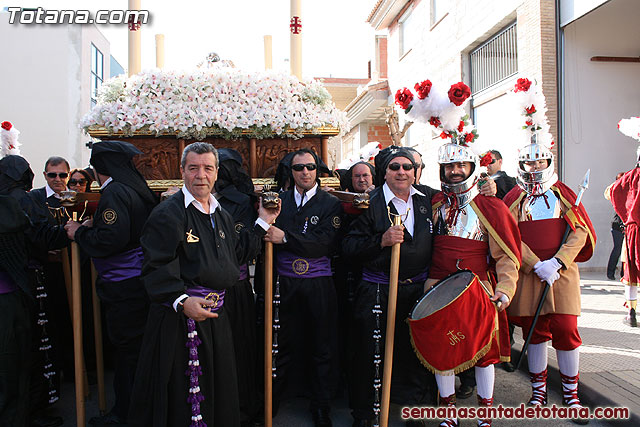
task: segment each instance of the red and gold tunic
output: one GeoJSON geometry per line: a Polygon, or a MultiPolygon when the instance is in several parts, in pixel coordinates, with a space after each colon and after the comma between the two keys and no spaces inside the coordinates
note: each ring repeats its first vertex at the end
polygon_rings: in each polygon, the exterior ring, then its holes
{"type": "Polygon", "coordinates": [[[612,185],[610,195],[614,209],[625,225],[626,249],[626,257],[624,267],[623,283],[632,286],[639,286],[640,282],[640,235],[638,232],[638,226],[640,222],[640,168],[637,167],[626,173],[612,185]]]}
{"type": "MultiPolygon", "coordinates": [[[[516,284],[521,261],[520,248],[521,244],[520,233],[516,224],[502,201],[496,198],[477,195],[466,208],[468,213],[477,215],[479,232],[471,237],[461,237],[454,235],[440,234],[434,237],[434,243],[432,264],[426,286],[430,287],[448,275],[462,269],[469,269],[480,278],[488,294],[500,291],[512,300],[516,289],[516,284]]],[[[506,311],[498,312],[499,329],[487,354],[478,360],[476,365],[482,366],[510,360],[510,345],[506,311]]],[[[447,214],[449,210],[443,193],[439,193],[433,200],[434,224],[442,223],[442,205],[447,214]]],[[[452,223],[448,229],[455,230],[456,224],[452,223]]],[[[470,323],[482,319],[469,319],[470,323]]],[[[469,361],[470,367],[477,361],[469,361]]],[[[455,221],[462,221],[459,215],[455,221]]]]}
{"type": "Polygon", "coordinates": [[[541,315],[553,313],[576,315],[580,315],[580,281],[577,263],[588,260],[592,255],[596,240],[596,235],[590,220],[582,204],[573,207],[576,200],[576,194],[559,180],[550,189],[558,199],[561,212],[558,218],[531,220],[523,216],[521,206],[525,201],[528,194],[519,186],[514,187],[505,197],[504,201],[513,216],[518,222],[522,237],[522,264],[517,286],[517,291],[508,309],[509,316],[518,317],[534,316],[544,285],[532,269],[538,261],[543,261],[554,257],[558,258],[566,268],[560,268],[560,278],[555,281],[544,303],[541,315]],[[561,246],[559,246],[568,223],[571,228],[567,241],[561,246]]]}

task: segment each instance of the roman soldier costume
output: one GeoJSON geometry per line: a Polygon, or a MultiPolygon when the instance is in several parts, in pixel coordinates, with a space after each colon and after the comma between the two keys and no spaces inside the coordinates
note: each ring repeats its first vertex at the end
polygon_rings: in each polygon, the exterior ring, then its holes
{"type": "MultiPolygon", "coordinates": [[[[473,128],[464,112],[462,105],[470,93],[469,89],[463,82],[452,85],[447,95],[442,94],[427,80],[416,85],[417,97],[408,105],[409,113],[419,120],[426,121],[441,131],[442,138],[451,138],[451,142],[440,147],[438,157],[442,190],[432,200],[432,215],[434,230],[433,256],[426,287],[430,287],[460,270],[471,270],[480,280],[485,292],[477,295],[487,300],[471,301],[470,305],[479,305],[489,299],[494,293],[499,292],[504,303],[513,297],[516,288],[517,274],[520,264],[520,235],[515,222],[502,202],[496,198],[479,195],[478,185],[481,180],[480,169],[491,156],[483,157],[482,164],[470,145],[477,137],[477,133],[473,128]],[[458,164],[470,168],[462,180],[452,181],[445,174],[445,165],[458,164]]],[[[469,336],[459,345],[466,346],[466,358],[451,369],[437,369],[442,365],[437,357],[428,356],[434,363],[422,362],[436,375],[441,405],[455,406],[455,374],[475,366],[476,381],[478,386],[478,400],[480,405],[491,406],[493,402],[494,364],[510,359],[510,345],[506,314],[503,310],[498,312],[488,304],[489,308],[477,319],[479,331],[481,323],[489,325],[484,337],[469,336]],[[486,338],[487,344],[477,345],[486,338]]],[[[449,418],[442,421],[441,426],[458,426],[457,419],[449,418]]],[[[491,419],[480,419],[477,425],[490,427],[491,419]]],[[[450,316],[463,316],[451,309],[450,316]]],[[[441,329],[446,326],[437,324],[434,328],[441,329]]],[[[434,345],[430,352],[438,353],[434,345]]],[[[444,353],[441,358],[450,357],[444,353]]]]}
{"type": "Polygon", "coordinates": [[[519,151],[518,185],[507,194],[504,201],[518,223],[522,237],[522,264],[516,293],[508,311],[513,323],[522,327],[524,336],[528,335],[537,306],[546,285],[552,286],[545,300],[528,349],[528,362],[533,393],[529,405],[543,405],[547,403],[546,381],[547,377],[547,341],[552,340],[552,345],[556,350],[563,387],[563,402],[570,407],[581,407],[577,393],[580,337],[577,327],[577,317],[580,313],[580,280],[577,263],[588,260],[592,255],[596,237],[592,224],[582,204],[576,205],[576,195],[560,181],[554,171],[551,137],[544,114],[546,110],[542,93],[535,84],[526,79],[519,79],[514,92],[515,99],[526,99],[525,113],[526,119],[525,135],[532,141],[519,151]],[[541,160],[546,160],[547,166],[541,170],[530,166],[541,160]],[[563,242],[563,236],[569,226],[568,238],[563,242]]]}

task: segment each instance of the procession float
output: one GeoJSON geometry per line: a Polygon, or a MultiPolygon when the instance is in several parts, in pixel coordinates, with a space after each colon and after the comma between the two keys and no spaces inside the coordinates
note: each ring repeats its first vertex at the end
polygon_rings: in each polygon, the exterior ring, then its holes
{"type": "Polygon", "coordinates": [[[228,67],[198,69],[194,71],[182,72],[154,70],[127,77],[121,76],[105,81],[98,94],[98,102],[82,120],[81,127],[91,136],[100,140],[123,140],[131,143],[144,153],[135,159],[136,165],[154,190],[161,190],[179,183],[180,177],[180,155],[185,146],[194,141],[206,141],[218,148],[235,148],[242,156],[244,165],[257,186],[269,182],[284,155],[303,147],[313,149],[327,164],[329,138],[337,135],[347,127],[346,115],[335,107],[328,92],[320,82],[314,80],[300,81],[293,75],[269,71],[247,72],[228,67]]]}

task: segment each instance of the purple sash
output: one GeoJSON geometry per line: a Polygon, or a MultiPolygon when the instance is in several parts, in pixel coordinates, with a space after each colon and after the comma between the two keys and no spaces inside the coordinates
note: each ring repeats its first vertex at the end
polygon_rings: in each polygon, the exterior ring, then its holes
{"type": "Polygon", "coordinates": [[[224,305],[225,290],[213,290],[199,285],[194,287],[185,289],[185,293],[191,297],[196,297],[203,298],[206,300],[215,302],[213,307],[209,307],[209,311],[214,312],[218,311],[224,305]]]}
{"type": "MultiPolygon", "coordinates": [[[[224,305],[225,290],[217,291],[199,285],[191,288],[187,288],[184,292],[186,294],[190,297],[196,297],[203,298],[209,301],[213,301],[215,303],[213,307],[209,307],[209,311],[214,312],[218,311],[224,305]]],[[[168,307],[172,307],[173,301],[165,303],[163,304],[168,307]]]]}
{"type": "Polygon", "coordinates": [[[330,261],[328,257],[310,258],[305,258],[299,257],[289,252],[283,251],[278,253],[276,266],[278,274],[282,276],[294,278],[307,278],[328,277],[332,276],[330,261]]]}
{"type": "Polygon", "coordinates": [[[17,290],[18,288],[11,276],[6,272],[0,270],[0,294],[5,294],[13,292],[17,290]]]}
{"type": "Polygon", "coordinates": [[[246,264],[240,266],[240,274],[238,280],[238,281],[242,281],[248,278],[248,265],[246,264]]]}
{"type": "MultiPolygon", "coordinates": [[[[385,284],[389,284],[389,276],[383,272],[368,270],[367,268],[363,269],[362,279],[374,283],[385,284]]],[[[427,280],[428,276],[428,270],[427,270],[411,278],[403,280],[398,281],[399,285],[412,284],[423,284],[427,280]]]]}
{"type": "Polygon", "coordinates": [[[102,279],[109,282],[117,282],[136,277],[141,276],[141,271],[143,259],[143,254],[141,246],[128,251],[108,257],[102,258],[92,258],[97,271],[102,279]]]}

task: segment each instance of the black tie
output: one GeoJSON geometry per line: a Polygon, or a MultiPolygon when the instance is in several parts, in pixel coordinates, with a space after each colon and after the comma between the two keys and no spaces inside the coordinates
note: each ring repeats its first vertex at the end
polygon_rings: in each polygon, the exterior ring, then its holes
{"type": "Polygon", "coordinates": [[[306,194],[306,190],[303,190],[303,192],[301,198],[300,205],[298,207],[298,212],[300,212],[303,206],[304,200],[304,198],[306,194]]]}

